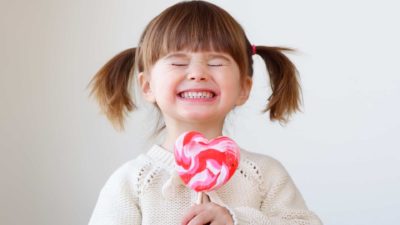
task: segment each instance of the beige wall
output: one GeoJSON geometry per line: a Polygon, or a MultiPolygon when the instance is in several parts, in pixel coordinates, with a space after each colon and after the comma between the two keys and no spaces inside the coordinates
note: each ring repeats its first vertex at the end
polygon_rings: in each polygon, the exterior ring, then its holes
{"type": "MultiPolygon", "coordinates": [[[[245,28],[254,44],[283,45],[298,48],[301,52],[290,57],[296,62],[301,73],[305,103],[304,112],[295,116],[293,122],[284,128],[267,121],[267,116],[259,114],[268,91],[263,63],[256,58],[255,83],[251,98],[247,104],[232,115],[230,133],[243,148],[273,156],[281,161],[290,172],[303,194],[308,204],[328,224],[393,224],[399,219],[400,161],[398,138],[400,125],[398,100],[400,96],[400,70],[398,65],[399,39],[398,26],[399,16],[394,3],[387,1],[371,4],[364,1],[334,1],[328,4],[315,1],[214,1],[231,12],[245,28]]],[[[131,115],[126,133],[117,133],[100,113],[97,106],[88,96],[86,86],[94,73],[111,57],[118,52],[135,45],[143,28],[150,19],[175,1],[137,1],[71,0],[11,1],[1,0],[0,5],[0,183],[0,224],[60,225],[87,224],[101,187],[112,172],[124,162],[144,151],[152,143],[145,141],[150,129],[145,110],[131,115]]]]}

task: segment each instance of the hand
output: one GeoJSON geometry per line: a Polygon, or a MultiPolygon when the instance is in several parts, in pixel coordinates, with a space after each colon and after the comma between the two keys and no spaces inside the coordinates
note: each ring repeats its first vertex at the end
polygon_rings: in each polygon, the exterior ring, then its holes
{"type": "Polygon", "coordinates": [[[191,207],[184,217],[182,221],[182,225],[203,225],[207,224],[214,225],[233,225],[233,220],[229,212],[226,208],[212,202],[211,202],[206,194],[203,195],[206,197],[203,197],[202,204],[194,205],[191,207]]]}

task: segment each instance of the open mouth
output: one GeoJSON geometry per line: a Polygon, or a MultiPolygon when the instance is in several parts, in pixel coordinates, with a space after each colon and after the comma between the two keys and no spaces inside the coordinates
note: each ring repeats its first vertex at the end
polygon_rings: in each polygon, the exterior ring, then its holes
{"type": "Polygon", "coordinates": [[[216,95],[216,93],[212,91],[184,91],[179,93],[178,92],[178,96],[181,98],[186,99],[213,99],[216,95]]]}

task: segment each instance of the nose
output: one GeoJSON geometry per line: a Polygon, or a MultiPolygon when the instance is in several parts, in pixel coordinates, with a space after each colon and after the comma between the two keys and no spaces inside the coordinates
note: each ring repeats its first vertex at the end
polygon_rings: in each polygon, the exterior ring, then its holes
{"type": "Polygon", "coordinates": [[[198,65],[195,65],[191,66],[188,72],[187,78],[190,80],[195,81],[206,81],[209,79],[209,75],[207,69],[202,65],[196,64],[198,65]]]}
{"type": "Polygon", "coordinates": [[[188,79],[194,81],[204,81],[208,80],[207,75],[206,75],[203,73],[191,73],[189,74],[188,75],[188,79]]]}

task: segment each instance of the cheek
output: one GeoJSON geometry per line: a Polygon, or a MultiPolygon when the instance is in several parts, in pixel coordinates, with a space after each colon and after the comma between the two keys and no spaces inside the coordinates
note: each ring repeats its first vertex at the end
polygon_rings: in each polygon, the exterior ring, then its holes
{"type": "Polygon", "coordinates": [[[233,94],[235,92],[239,92],[239,91],[241,87],[240,79],[240,75],[235,71],[226,71],[228,72],[224,75],[226,76],[222,76],[220,82],[219,82],[223,88],[233,94]]]}
{"type": "Polygon", "coordinates": [[[176,84],[172,81],[169,79],[165,79],[161,78],[152,83],[152,89],[157,99],[172,99],[176,94],[176,84]]]}

